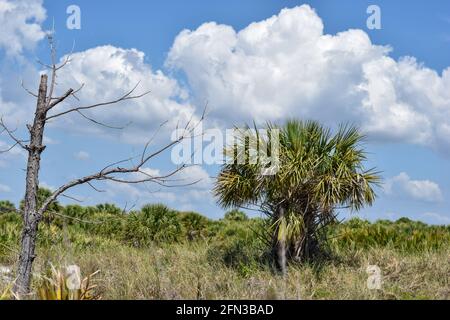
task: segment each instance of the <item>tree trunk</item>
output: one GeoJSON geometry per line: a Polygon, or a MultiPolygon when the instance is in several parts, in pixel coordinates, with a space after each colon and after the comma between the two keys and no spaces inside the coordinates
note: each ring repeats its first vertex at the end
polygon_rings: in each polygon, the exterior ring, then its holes
{"type": "MultiPolygon", "coordinates": [[[[275,248],[277,261],[277,265],[281,274],[284,276],[287,274],[287,259],[286,255],[287,251],[286,244],[285,233],[284,230],[281,234],[281,238],[276,235],[280,232],[276,232],[274,240],[275,242],[275,248]]],[[[283,219],[285,215],[285,210],[282,206],[278,210],[278,219],[283,219]]]]}
{"type": "Polygon", "coordinates": [[[290,255],[294,261],[301,262],[305,262],[310,260],[314,258],[319,252],[319,247],[317,239],[317,226],[314,221],[314,212],[307,212],[303,217],[304,223],[302,233],[298,239],[296,240],[294,245],[291,249],[290,255]]]}
{"type": "Polygon", "coordinates": [[[42,74],[41,78],[34,121],[32,127],[28,127],[30,132],[30,143],[28,146],[28,154],[25,199],[23,217],[23,224],[20,255],[17,270],[17,278],[14,289],[15,293],[21,296],[29,294],[32,274],[32,265],[35,258],[35,250],[38,226],[42,216],[37,207],[37,195],[39,184],[39,174],[41,154],[45,148],[43,141],[44,130],[47,112],[47,76],[42,74]]]}

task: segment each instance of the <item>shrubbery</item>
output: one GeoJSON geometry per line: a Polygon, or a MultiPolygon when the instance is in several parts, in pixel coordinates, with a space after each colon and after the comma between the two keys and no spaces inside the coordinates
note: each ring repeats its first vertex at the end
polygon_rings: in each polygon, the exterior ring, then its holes
{"type": "Polygon", "coordinates": [[[161,204],[155,205],[147,205],[142,208],[140,212],[131,213],[127,218],[125,226],[124,236],[126,241],[134,246],[146,246],[154,242],[158,243],[173,242],[180,241],[182,234],[182,229],[180,220],[177,212],[161,204]]]}
{"type": "Polygon", "coordinates": [[[355,218],[344,223],[331,227],[329,231],[332,245],[336,247],[348,249],[364,249],[376,247],[391,247],[406,252],[411,252],[427,250],[438,250],[450,244],[450,226],[433,226],[403,218],[394,222],[385,220],[381,220],[374,223],[355,218]]]}
{"type": "MultiPolygon", "coordinates": [[[[94,248],[119,242],[136,247],[147,247],[155,244],[160,245],[177,242],[187,242],[200,241],[208,243],[209,251],[208,255],[211,262],[218,261],[246,275],[261,263],[261,258],[266,256],[264,241],[268,238],[263,234],[267,228],[267,221],[259,218],[248,218],[244,212],[235,210],[228,212],[222,220],[211,220],[195,212],[179,212],[160,204],[144,206],[141,210],[128,213],[113,205],[108,204],[86,207],[75,205],[62,206],[58,204],[53,209],[58,210],[57,215],[52,215],[52,219],[41,225],[39,231],[38,244],[42,247],[49,247],[59,244],[70,245],[79,248],[94,248]]],[[[403,218],[397,221],[380,220],[374,223],[355,218],[340,224],[330,226],[328,230],[330,249],[337,253],[343,250],[357,250],[380,247],[388,247],[401,252],[410,253],[421,251],[439,250],[450,246],[450,226],[433,226],[403,218]]],[[[17,251],[20,239],[22,222],[20,214],[16,211],[13,204],[7,201],[0,201],[0,262],[8,251],[17,251]]]]}
{"type": "Polygon", "coordinates": [[[209,232],[208,231],[209,220],[205,217],[197,213],[193,212],[183,212],[179,214],[180,218],[186,237],[189,241],[195,241],[193,240],[203,239],[208,236],[209,232]]]}
{"type": "Polygon", "coordinates": [[[0,214],[15,212],[16,210],[14,204],[9,201],[0,201],[0,214]]]}
{"type": "Polygon", "coordinates": [[[243,212],[239,210],[236,209],[226,212],[224,218],[225,220],[238,221],[247,221],[248,219],[247,215],[243,212]]]}

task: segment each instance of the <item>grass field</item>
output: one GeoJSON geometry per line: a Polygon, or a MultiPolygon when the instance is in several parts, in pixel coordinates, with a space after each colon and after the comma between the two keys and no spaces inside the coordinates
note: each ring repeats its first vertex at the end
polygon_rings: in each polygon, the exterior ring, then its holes
{"type": "MultiPolygon", "coordinates": [[[[266,248],[257,233],[264,227],[263,219],[249,219],[239,212],[233,212],[220,221],[213,221],[194,213],[180,213],[161,206],[149,206],[138,212],[123,214],[114,206],[100,206],[89,208],[71,206],[59,209],[60,214],[49,218],[40,230],[38,252],[34,269],[33,298],[38,298],[38,290],[43,284],[51,266],[63,270],[65,266],[77,264],[84,276],[100,271],[89,280],[97,286],[92,290],[103,299],[450,299],[450,226],[430,226],[404,219],[395,222],[381,221],[375,223],[354,219],[330,228],[327,249],[330,257],[312,264],[291,264],[286,279],[276,274],[265,254],[266,248]],[[367,287],[368,265],[376,265],[381,269],[382,285],[380,290],[372,290],[367,287]]],[[[13,268],[17,255],[21,223],[17,213],[2,213],[0,217],[0,265],[13,268]]],[[[0,282],[0,293],[6,292],[14,276],[5,274],[0,282]]]]}

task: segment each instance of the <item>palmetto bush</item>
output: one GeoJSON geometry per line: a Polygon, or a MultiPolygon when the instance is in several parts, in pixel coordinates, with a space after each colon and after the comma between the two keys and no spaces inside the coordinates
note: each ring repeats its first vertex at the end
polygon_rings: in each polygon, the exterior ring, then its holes
{"type": "Polygon", "coordinates": [[[438,250],[450,245],[450,226],[430,226],[420,222],[413,221],[403,218],[395,222],[382,220],[372,223],[356,218],[354,218],[338,226],[329,229],[330,237],[330,244],[334,247],[354,250],[365,249],[380,247],[388,247],[403,252],[408,252],[413,253],[423,251],[438,250]]]}
{"type": "Polygon", "coordinates": [[[5,200],[1,201],[0,202],[0,214],[7,213],[16,212],[16,209],[14,204],[9,201],[5,200]]]}
{"type": "Polygon", "coordinates": [[[15,249],[17,245],[20,238],[21,232],[21,219],[20,215],[14,212],[15,213],[7,213],[0,215],[0,262],[2,262],[2,258],[5,257],[8,252],[15,249]]]}
{"type": "Polygon", "coordinates": [[[182,226],[187,240],[192,241],[200,239],[204,239],[208,234],[208,226],[209,222],[207,218],[195,212],[180,212],[179,215],[182,226]]]}
{"type": "Polygon", "coordinates": [[[73,288],[69,285],[70,278],[65,271],[56,268],[52,265],[45,275],[41,275],[40,283],[37,290],[39,300],[99,300],[101,297],[95,292],[97,285],[93,284],[93,279],[99,271],[89,275],[82,279],[80,274],[79,287],[73,288]]]}
{"type": "Polygon", "coordinates": [[[365,170],[364,165],[366,155],[362,146],[363,137],[356,127],[340,126],[336,133],[332,134],[331,130],[313,121],[306,122],[291,120],[282,127],[267,125],[268,138],[260,136],[256,129],[250,138],[257,141],[257,145],[248,142],[249,134],[248,128],[238,135],[238,148],[231,146],[224,151],[229,158],[246,159],[245,163],[237,161],[223,165],[216,182],[214,191],[222,207],[234,207],[253,206],[267,215],[271,221],[271,227],[268,231],[274,255],[282,272],[286,273],[286,258],[301,261],[312,259],[321,253],[321,238],[325,234],[320,232],[328,224],[336,221],[336,209],[346,207],[352,210],[358,210],[366,205],[371,205],[375,198],[373,187],[380,179],[374,170],[365,170]],[[270,139],[275,130],[279,130],[279,161],[276,165],[278,169],[273,175],[264,175],[265,164],[263,160],[256,163],[248,161],[257,150],[250,150],[256,146],[269,148],[276,142],[270,139]]]}
{"type": "Polygon", "coordinates": [[[242,211],[235,209],[233,210],[231,210],[225,213],[224,219],[226,220],[239,221],[244,221],[248,220],[248,218],[246,214],[242,211]]]}
{"type": "Polygon", "coordinates": [[[124,239],[131,244],[138,247],[150,245],[153,242],[162,243],[166,242],[167,243],[179,241],[182,236],[182,226],[178,215],[176,211],[169,209],[167,206],[160,204],[154,205],[146,205],[138,212],[131,213],[127,218],[124,233],[124,239]]]}

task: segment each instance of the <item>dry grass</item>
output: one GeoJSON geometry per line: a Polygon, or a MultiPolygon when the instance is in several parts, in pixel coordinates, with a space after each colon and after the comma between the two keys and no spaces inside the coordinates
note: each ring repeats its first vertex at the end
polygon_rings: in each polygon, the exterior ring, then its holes
{"type": "MultiPolygon", "coordinates": [[[[371,249],[364,251],[339,252],[340,262],[329,262],[319,266],[291,266],[287,278],[283,279],[271,272],[269,267],[253,266],[244,272],[226,266],[218,260],[211,261],[207,251],[211,249],[205,242],[196,244],[175,244],[159,248],[137,249],[119,244],[112,244],[103,248],[78,251],[59,246],[39,253],[35,268],[35,273],[44,273],[50,261],[54,265],[78,264],[85,275],[100,270],[100,274],[96,275],[97,293],[105,299],[450,299],[450,249],[444,249],[437,252],[428,252],[412,254],[403,254],[391,249],[371,249]],[[366,271],[367,265],[377,265],[382,269],[383,283],[381,290],[368,290],[366,282],[368,276],[366,271]]],[[[7,284],[3,282],[0,286],[0,294],[7,284]]],[[[13,261],[15,257],[11,256],[8,260],[13,261]]]]}

